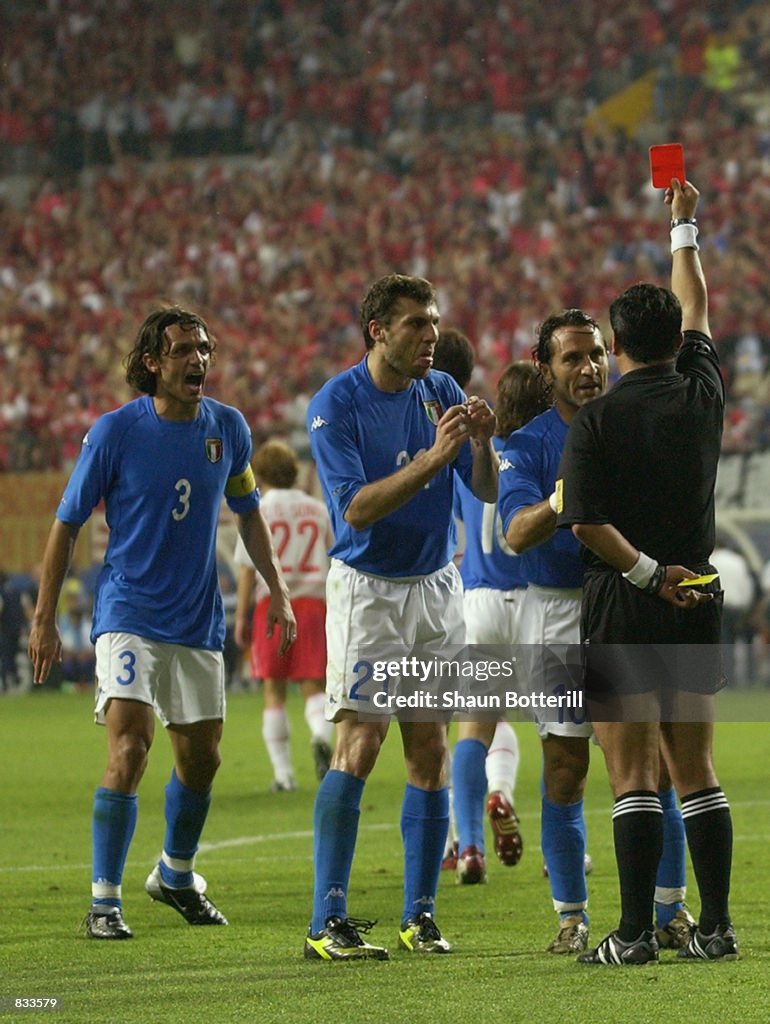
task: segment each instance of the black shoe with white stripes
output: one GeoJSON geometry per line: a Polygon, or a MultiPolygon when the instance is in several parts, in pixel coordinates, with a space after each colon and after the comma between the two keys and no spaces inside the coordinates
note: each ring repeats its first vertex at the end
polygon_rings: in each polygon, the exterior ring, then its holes
{"type": "Polygon", "coordinates": [[[704,935],[699,929],[695,929],[687,945],[678,950],[678,957],[685,959],[714,961],[739,959],[739,954],[736,934],[734,928],[730,925],[717,929],[709,935],[704,935]]]}
{"type": "Polygon", "coordinates": [[[577,962],[588,964],[621,965],[642,965],[653,962],[659,962],[659,945],[653,931],[644,931],[637,939],[631,942],[625,942],[620,939],[617,932],[610,933],[598,946],[583,953],[578,956],[577,962]]]}

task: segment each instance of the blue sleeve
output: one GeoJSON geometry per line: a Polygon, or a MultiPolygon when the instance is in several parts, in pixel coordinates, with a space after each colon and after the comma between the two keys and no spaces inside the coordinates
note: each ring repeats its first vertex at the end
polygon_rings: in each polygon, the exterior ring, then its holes
{"type": "Polygon", "coordinates": [[[319,478],[323,483],[329,502],[334,504],[337,514],[342,518],[353,497],[368,482],[357,440],[357,433],[352,405],[344,400],[346,396],[323,390],[315,396],[308,407],[308,429],[312,454],[316,464],[319,478]]]}
{"type": "Polygon", "coordinates": [[[234,418],[232,427],[233,437],[232,449],[233,453],[225,495],[228,506],[235,514],[242,514],[259,507],[260,501],[253,472],[250,463],[252,452],[251,435],[245,418],[239,410],[231,409],[234,418]]]}
{"type": "Polygon", "coordinates": [[[84,437],[78,459],[66,487],[56,513],[56,518],[65,523],[82,526],[107,492],[114,472],[115,439],[108,419],[102,417],[96,421],[84,437]]]}
{"type": "Polygon", "coordinates": [[[498,506],[503,526],[503,532],[506,533],[513,517],[520,509],[542,502],[548,495],[544,493],[542,478],[542,438],[515,433],[509,439],[501,456],[500,469],[498,506]]]}

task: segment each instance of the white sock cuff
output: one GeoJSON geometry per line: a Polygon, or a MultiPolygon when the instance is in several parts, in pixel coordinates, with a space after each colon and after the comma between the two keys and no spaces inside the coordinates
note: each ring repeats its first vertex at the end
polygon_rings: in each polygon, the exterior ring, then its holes
{"type": "Polygon", "coordinates": [[[668,888],[656,886],[654,896],[654,902],[664,905],[670,905],[679,902],[684,902],[686,897],[686,886],[668,888]]]}
{"type": "Polygon", "coordinates": [[[193,870],[194,864],[194,857],[190,859],[180,859],[169,856],[164,850],[161,855],[161,860],[164,865],[170,869],[177,872],[188,872],[193,870]]]}
{"type": "Polygon", "coordinates": [[[122,885],[110,883],[103,879],[100,879],[91,883],[91,893],[93,899],[115,899],[120,900],[122,896],[122,885]]]}

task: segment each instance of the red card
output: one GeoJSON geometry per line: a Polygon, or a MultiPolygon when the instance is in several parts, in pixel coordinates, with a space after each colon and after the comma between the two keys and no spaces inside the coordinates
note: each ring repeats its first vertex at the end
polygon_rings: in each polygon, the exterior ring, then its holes
{"type": "Polygon", "coordinates": [[[649,148],[649,153],[652,185],[656,188],[669,188],[672,178],[676,178],[683,184],[685,180],[685,170],[682,144],[670,144],[654,145],[649,148]]]}

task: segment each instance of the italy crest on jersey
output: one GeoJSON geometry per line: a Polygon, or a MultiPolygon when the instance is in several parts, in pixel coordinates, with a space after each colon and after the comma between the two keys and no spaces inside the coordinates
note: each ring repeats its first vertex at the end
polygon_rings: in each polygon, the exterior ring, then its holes
{"type": "Polygon", "coordinates": [[[223,443],[221,438],[206,438],[205,443],[205,449],[208,460],[213,464],[217,463],[221,460],[223,453],[223,443]]]}
{"type": "Polygon", "coordinates": [[[436,398],[431,400],[424,400],[423,403],[428,418],[433,425],[437,426],[440,419],[444,411],[440,403],[436,398]]]}

